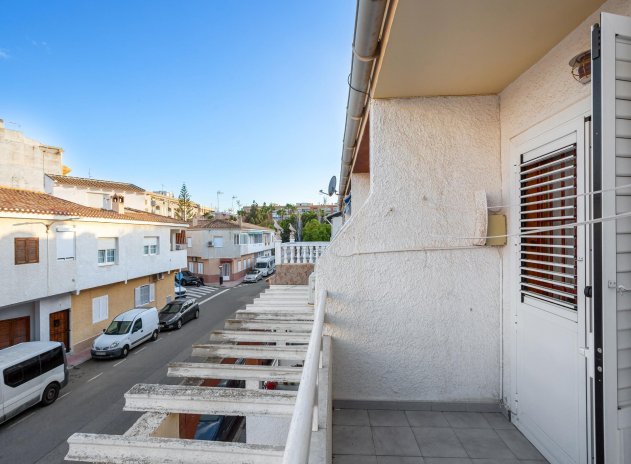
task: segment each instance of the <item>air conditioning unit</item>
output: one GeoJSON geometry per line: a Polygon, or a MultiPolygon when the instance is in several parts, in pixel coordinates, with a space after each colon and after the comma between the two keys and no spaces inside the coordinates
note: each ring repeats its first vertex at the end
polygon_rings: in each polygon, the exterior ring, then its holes
{"type": "Polygon", "coordinates": [[[208,243],[208,247],[214,247],[214,245],[213,241],[209,241],[208,243]]]}

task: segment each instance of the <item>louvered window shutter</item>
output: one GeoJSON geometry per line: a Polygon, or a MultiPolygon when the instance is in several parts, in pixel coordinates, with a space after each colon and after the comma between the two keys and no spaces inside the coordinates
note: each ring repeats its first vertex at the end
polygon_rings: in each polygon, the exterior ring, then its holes
{"type": "Polygon", "coordinates": [[[39,238],[29,238],[26,241],[27,263],[39,263],[39,238]]]}
{"type": "Polygon", "coordinates": [[[569,225],[577,222],[576,181],[576,168],[577,158],[576,145],[572,144],[561,149],[529,159],[523,157],[520,165],[521,237],[520,282],[522,295],[536,298],[574,310],[577,310],[577,286],[576,247],[577,235],[576,226],[569,225]]]}
{"type": "Polygon", "coordinates": [[[26,247],[26,239],[22,238],[15,238],[14,242],[15,254],[15,264],[24,264],[27,262],[26,247]]]}

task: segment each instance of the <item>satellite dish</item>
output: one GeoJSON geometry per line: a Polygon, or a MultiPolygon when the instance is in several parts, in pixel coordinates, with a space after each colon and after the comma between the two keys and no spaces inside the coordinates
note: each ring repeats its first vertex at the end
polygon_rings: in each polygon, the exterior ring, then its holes
{"type": "Polygon", "coordinates": [[[332,177],[330,180],[328,188],[328,195],[331,196],[336,193],[336,185],[337,181],[336,176],[332,176],[332,177]]]}

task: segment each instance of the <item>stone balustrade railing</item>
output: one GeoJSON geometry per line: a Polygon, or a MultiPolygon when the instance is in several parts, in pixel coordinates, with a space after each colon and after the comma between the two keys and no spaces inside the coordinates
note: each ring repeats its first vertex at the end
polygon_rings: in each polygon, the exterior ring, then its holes
{"type": "Polygon", "coordinates": [[[314,264],[328,246],[330,242],[287,242],[283,243],[279,242],[275,242],[275,248],[276,264],[305,264],[310,263],[314,264]]]}

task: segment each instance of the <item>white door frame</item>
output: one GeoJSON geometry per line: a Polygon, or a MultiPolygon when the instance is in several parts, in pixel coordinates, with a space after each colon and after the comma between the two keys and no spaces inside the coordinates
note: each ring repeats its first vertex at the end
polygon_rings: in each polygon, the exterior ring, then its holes
{"type": "MultiPolygon", "coordinates": [[[[589,171],[589,166],[585,164],[588,157],[585,148],[585,118],[589,116],[591,109],[590,99],[586,98],[548,119],[537,124],[510,140],[510,159],[513,166],[510,192],[512,208],[509,213],[510,230],[514,233],[518,233],[520,229],[519,199],[519,167],[521,154],[540,147],[570,134],[576,133],[577,161],[577,170],[579,174],[577,181],[577,192],[583,192],[589,189],[586,177],[589,171]]],[[[517,412],[516,424],[522,431],[540,450],[550,462],[567,462],[567,456],[554,456],[535,435],[524,426],[520,427],[519,420],[519,407],[517,391],[518,384],[517,377],[518,368],[517,321],[518,307],[521,303],[519,266],[520,258],[520,241],[518,237],[512,239],[510,297],[513,320],[511,337],[512,341],[511,384],[511,394],[510,405],[511,411],[517,412]]],[[[586,266],[588,259],[586,244],[585,228],[579,228],[577,233],[581,249],[577,249],[577,256],[583,263],[584,272],[579,272],[577,284],[579,310],[573,315],[577,325],[577,357],[579,352],[588,354],[591,340],[586,326],[587,310],[591,310],[591,302],[584,297],[583,292],[588,277],[586,266]]],[[[580,356],[578,363],[579,369],[577,380],[579,392],[578,433],[579,440],[578,462],[584,464],[588,462],[589,433],[587,384],[588,366],[592,360],[580,356]]],[[[562,310],[557,312],[543,301],[538,307],[545,311],[549,311],[551,317],[565,317],[571,320],[572,314],[562,310]]],[[[579,201],[577,213],[579,223],[585,220],[587,212],[579,201]]]]}

